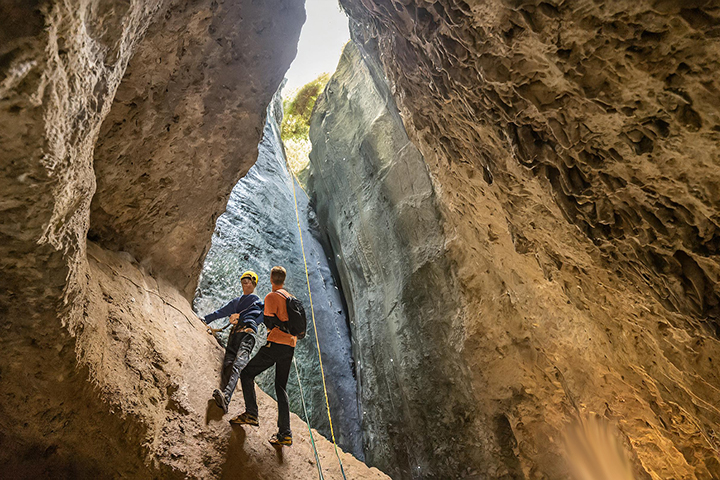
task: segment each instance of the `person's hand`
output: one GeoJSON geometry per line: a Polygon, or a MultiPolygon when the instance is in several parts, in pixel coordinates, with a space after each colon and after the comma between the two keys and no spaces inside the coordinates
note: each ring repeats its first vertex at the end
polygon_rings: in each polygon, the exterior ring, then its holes
{"type": "Polygon", "coordinates": [[[238,314],[232,314],[229,318],[229,323],[233,325],[237,325],[240,315],[238,314]]]}

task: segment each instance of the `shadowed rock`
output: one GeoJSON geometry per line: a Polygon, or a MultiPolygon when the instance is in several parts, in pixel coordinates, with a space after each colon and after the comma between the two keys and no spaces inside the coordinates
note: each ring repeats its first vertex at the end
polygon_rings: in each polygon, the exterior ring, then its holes
{"type": "MultiPolygon", "coordinates": [[[[453,419],[467,414],[472,420],[447,437],[440,428],[428,429],[456,449],[445,456],[470,459],[466,466],[489,478],[568,478],[563,439],[568,421],[595,411],[619,425],[636,477],[714,478],[720,475],[720,461],[715,433],[719,419],[718,316],[720,264],[717,250],[720,171],[714,158],[718,156],[717,20],[720,13],[714,3],[652,2],[558,2],[368,1],[342,0],[352,19],[352,37],[366,55],[383,66],[375,80],[386,77],[412,141],[422,153],[435,190],[450,290],[460,312],[447,345],[468,368],[451,377],[454,383],[469,387],[476,409],[453,413],[453,419]]],[[[366,199],[403,190],[385,189],[369,178],[378,171],[367,168],[349,181],[369,186],[351,193],[363,216],[366,199]]],[[[417,478],[473,478],[467,470],[413,472],[420,461],[393,451],[395,464],[412,466],[402,475],[417,478]]],[[[360,163],[385,134],[385,129],[344,155],[327,155],[328,162],[360,163]]],[[[393,277],[367,276],[390,293],[373,302],[394,302],[398,297],[393,289],[415,268],[410,261],[393,277]]],[[[384,238],[414,231],[415,225],[398,225],[402,209],[382,213],[390,221],[374,225],[384,238]]],[[[436,323],[434,314],[423,313],[394,338],[426,338],[423,330],[436,323]]],[[[358,112],[316,119],[324,133],[349,126],[358,112]]],[[[377,268],[363,259],[351,264],[358,279],[377,268]]],[[[407,385],[425,385],[437,377],[433,373],[413,377],[407,385]]],[[[351,89],[339,99],[363,108],[351,89]]],[[[344,218],[345,212],[329,210],[329,223],[344,218]]],[[[416,439],[423,430],[406,424],[416,439]]],[[[388,372],[376,382],[397,380],[388,372]]]]}
{"type": "MultiPolygon", "coordinates": [[[[309,478],[318,473],[304,424],[293,416],[296,445],[279,460],[267,439],[275,427],[269,422],[239,439],[207,399],[218,380],[221,350],[194,318],[189,303],[212,227],[237,179],[254,163],[266,107],[290,63],[304,16],[301,1],[208,1],[135,2],[4,2],[0,8],[0,176],[2,218],[0,232],[0,307],[4,328],[0,343],[0,459],[3,475],[15,478],[289,478],[309,478]],[[95,242],[85,240],[91,223],[95,242]]],[[[340,475],[331,444],[315,437],[327,474],[340,475]]],[[[359,477],[383,477],[343,453],[346,470],[359,477]]],[[[261,414],[270,417],[276,403],[261,395],[261,414]]]]}

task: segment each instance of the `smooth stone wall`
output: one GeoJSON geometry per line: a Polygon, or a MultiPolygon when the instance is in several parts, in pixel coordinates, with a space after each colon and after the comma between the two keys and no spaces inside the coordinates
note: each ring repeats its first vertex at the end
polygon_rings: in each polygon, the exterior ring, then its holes
{"type": "Polygon", "coordinates": [[[435,201],[435,194],[422,156],[408,138],[388,87],[375,63],[367,62],[352,42],[346,46],[337,69],[316,104],[311,121],[310,137],[312,142],[310,186],[321,223],[327,229],[350,310],[351,327],[363,408],[364,438],[368,462],[398,478],[423,477],[444,470],[450,477],[464,469],[470,449],[461,448],[467,441],[459,434],[472,419],[469,391],[460,379],[466,368],[450,340],[459,334],[456,323],[459,310],[449,263],[444,250],[444,235],[435,201]]]}
{"type": "MultiPolygon", "coordinates": [[[[243,292],[238,278],[246,270],[253,270],[260,276],[256,292],[262,299],[271,289],[269,274],[272,266],[281,265],[287,269],[286,289],[303,301],[309,321],[308,335],[296,346],[296,359],[311,425],[327,437],[331,436],[313,326],[311,309],[290,174],[286,167],[285,156],[279,130],[282,117],[281,97],[277,94],[268,108],[263,140],[259,145],[257,162],[238,183],[231,193],[226,212],[218,219],[211,247],[206,258],[195,300],[196,311],[202,315],[212,312],[243,292]]],[[[358,401],[349,329],[341,292],[331,272],[333,260],[326,257],[306,194],[296,182],[295,193],[302,232],[316,322],[335,435],[339,445],[359,458],[363,458],[358,401]]],[[[291,410],[303,417],[303,408],[295,370],[290,375],[289,390],[291,410]]],[[[272,370],[257,379],[263,389],[274,396],[274,375],[272,370]]],[[[256,349],[261,345],[266,333],[263,328],[256,349]]],[[[213,325],[223,325],[226,320],[220,319],[213,325]]],[[[235,398],[242,399],[239,386],[235,398]]],[[[262,420],[276,422],[275,417],[262,420]]]]}

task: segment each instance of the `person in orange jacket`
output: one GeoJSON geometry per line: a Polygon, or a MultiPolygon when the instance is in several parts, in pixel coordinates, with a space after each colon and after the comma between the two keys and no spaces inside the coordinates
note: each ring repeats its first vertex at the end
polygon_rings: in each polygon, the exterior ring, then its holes
{"type": "Polygon", "coordinates": [[[275,379],[275,387],[278,404],[278,433],[272,436],[270,443],[274,445],[292,445],[292,434],[290,426],[289,403],[287,391],[287,385],[297,339],[298,338],[281,329],[282,323],[289,320],[286,304],[287,299],[291,295],[283,288],[286,277],[286,270],[282,267],[276,266],[271,269],[271,278],[272,292],[265,297],[264,306],[264,321],[269,330],[266,345],[255,355],[241,372],[240,376],[246,411],[230,421],[234,424],[244,424],[256,426],[259,424],[254,380],[256,376],[274,365],[276,366],[275,379]]]}

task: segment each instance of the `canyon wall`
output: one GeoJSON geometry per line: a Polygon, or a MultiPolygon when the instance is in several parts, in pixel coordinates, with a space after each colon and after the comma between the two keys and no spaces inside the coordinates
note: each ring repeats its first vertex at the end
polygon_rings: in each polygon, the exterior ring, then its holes
{"type": "MultiPolygon", "coordinates": [[[[282,118],[282,101],[278,92],[269,106],[263,139],[260,144],[256,163],[233,189],[225,213],[218,219],[211,246],[207,254],[194,303],[199,315],[210,313],[242,293],[239,276],[250,268],[260,275],[256,293],[262,298],[271,291],[269,272],[274,265],[282,265],[287,269],[286,288],[303,302],[308,316],[308,335],[298,342],[295,355],[311,426],[330,439],[331,434],[317,350],[307,283],[309,279],[335,436],[339,445],[359,458],[363,458],[361,428],[358,410],[358,400],[350,336],[342,294],[331,273],[332,263],[326,256],[321,243],[316,237],[317,230],[307,196],[299,184],[290,185],[293,180],[286,167],[285,155],[279,129],[282,118]],[[308,274],[306,279],[302,247],[307,258],[308,274]],[[298,229],[298,215],[303,234],[302,246],[298,229]]],[[[288,388],[291,410],[304,419],[302,400],[296,374],[292,370],[288,388]]],[[[265,391],[274,396],[274,369],[257,378],[265,391]]],[[[266,330],[261,328],[255,350],[264,344],[266,330]]],[[[229,330],[217,336],[224,346],[229,330]]],[[[218,327],[226,325],[227,319],[216,320],[218,327]]],[[[242,398],[239,388],[236,398],[242,398]]]]}
{"type": "MultiPolygon", "coordinates": [[[[268,421],[257,430],[232,429],[208,397],[218,380],[222,351],[193,315],[189,302],[215,222],[236,182],[254,163],[266,108],[292,59],[304,15],[301,1],[89,2],[4,2],[0,8],[0,189],[2,193],[0,310],[3,320],[0,363],[0,463],[4,475],[16,478],[204,478],[226,476],[236,478],[310,478],[318,473],[305,424],[293,415],[296,446],[285,454],[277,452],[266,442],[275,425],[268,421]]],[[[340,475],[332,445],[318,436],[314,437],[328,475],[340,475]]],[[[348,474],[361,478],[383,478],[341,451],[348,474]]],[[[274,418],[276,405],[264,393],[260,399],[263,418],[274,418]]]]}
{"type": "Polygon", "coordinates": [[[94,162],[98,183],[91,207],[90,238],[105,247],[130,253],[152,272],[164,276],[177,284],[188,298],[192,297],[216,219],[223,212],[232,188],[256,160],[258,143],[262,137],[265,110],[296,53],[292,45],[304,18],[302,1],[279,0],[267,4],[249,1],[227,4],[210,1],[201,8],[181,2],[168,5],[161,18],[148,33],[143,48],[136,52],[115,97],[113,106],[99,133],[94,162]],[[156,190],[148,189],[148,182],[154,178],[156,190]]]}
{"type": "Polygon", "coordinates": [[[392,128],[376,128],[368,137],[348,135],[347,149],[325,134],[382,121],[348,73],[346,87],[330,82],[323,98],[328,104],[315,112],[313,141],[318,210],[334,241],[352,321],[368,327],[353,333],[354,342],[380,331],[379,348],[360,352],[391,368],[358,363],[364,410],[392,394],[365,389],[364,381],[404,392],[392,418],[412,417],[425,425],[402,424],[412,443],[428,433],[448,450],[428,463],[401,450],[368,456],[395,465],[388,470],[404,478],[568,478],[572,471],[565,449],[568,424],[598,414],[619,431],[636,478],[720,478],[718,339],[718,208],[720,204],[718,69],[718,6],[713,2],[504,2],[341,0],[351,19],[352,37],[371,64],[381,65],[372,82],[387,81],[411,139],[425,159],[400,179],[384,185],[383,176],[408,163],[392,128]],[[434,207],[416,203],[426,215],[439,217],[428,227],[422,214],[417,222],[428,232],[427,248],[440,254],[429,258],[424,281],[446,288],[451,307],[442,321],[435,311],[412,312],[396,333],[391,331],[402,312],[421,303],[426,283],[406,287],[418,268],[411,242],[392,241],[419,228],[403,222],[405,205],[392,195],[414,197],[405,190],[427,167],[435,194],[434,207]],[[409,338],[442,367],[446,361],[459,371],[444,378],[425,368],[406,379],[415,359],[394,355],[406,351],[409,338]],[[451,383],[460,408],[439,410],[448,418],[436,418],[432,409],[415,416],[413,407],[448,390],[451,383]],[[379,146],[390,143],[394,161],[372,161],[379,146]],[[381,238],[368,239],[362,217],[371,218],[381,238]],[[462,467],[438,458],[464,458],[462,467]],[[354,209],[360,225],[348,226],[354,209]],[[451,436],[446,434],[452,421],[458,426],[451,436]],[[402,297],[403,288],[419,294],[402,297]],[[352,172],[348,179],[331,172],[352,172]],[[404,348],[386,347],[395,341],[404,348]]]}
{"type": "Polygon", "coordinates": [[[336,71],[318,99],[311,120],[310,137],[312,145],[309,187],[313,192],[320,221],[327,229],[349,306],[357,372],[362,401],[364,438],[368,462],[399,478],[411,475],[420,478],[434,472],[465,473],[464,465],[475,465],[472,439],[455,437],[456,432],[468,430],[474,416],[470,386],[455,380],[468,375],[467,367],[454,348],[460,320],[453,278],[447,274],[450,269],[434,193],[422,155],[408,139],[390,93],[375,64],[366,64],[354,44],[347,44],[336,71]]]}

